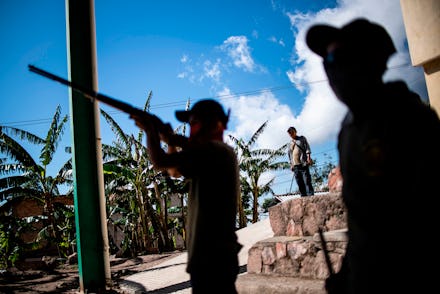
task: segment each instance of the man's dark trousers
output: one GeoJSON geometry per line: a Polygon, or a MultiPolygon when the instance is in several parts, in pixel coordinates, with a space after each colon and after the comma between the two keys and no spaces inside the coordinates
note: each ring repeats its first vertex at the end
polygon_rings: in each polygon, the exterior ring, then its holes
{"type": "Polygon", "coordinates": [[[314,190],[311,182],[311,177],[309,169],[309,166],[297,165],[295,165],[293,170],[296,182],[298,186],[301,196],[309,196],[314,195],[314,190]]]}

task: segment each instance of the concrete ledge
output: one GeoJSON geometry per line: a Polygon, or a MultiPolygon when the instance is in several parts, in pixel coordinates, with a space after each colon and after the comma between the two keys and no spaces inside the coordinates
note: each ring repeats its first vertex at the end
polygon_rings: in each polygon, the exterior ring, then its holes
{"type": "Polygon", "coordinates": [[[304,239],[304,237],[294,236],[274,236],[276,237],[272,237],[262,240],[261,240],[255,243],[254,246],[266,246],[267,244],[278,243],[282,243],[291,242],[304,239]]]}
{"type": "Polygon", "coordinates": [[[239,294],[295,294],[323,294],[327,293],[324,287],[324,280],[300,279],[291,277],[271,276],[258,274],[254,274],[244,273],[246,274],[239,275],[236,282],[236,287],[239,294]]]}
{"type": "MultiPolygon", "coordinates": [[[[347,236],[348,231],[347,228],[345,228],[343,229],[336,230],[325,232],[323,232],[323,236],[326,242],[348,242],[348,234],[347,236]]],[[[318,242],[320,243],[321,241],[318,233],[316,233],[313,237],[313,241],[318,242]]]]}

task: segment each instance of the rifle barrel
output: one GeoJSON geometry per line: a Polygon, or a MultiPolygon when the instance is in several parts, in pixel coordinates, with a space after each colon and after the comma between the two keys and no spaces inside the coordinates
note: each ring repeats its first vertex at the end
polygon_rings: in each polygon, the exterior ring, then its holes
{"type": "Polygon", "coordinates": [[[129,104],[108,96],[98,93],[94,91],[73,83],[70,81],[32,65],[27,65],[30,71],[58,82],[62,84],[70,87],[74,90],[82,94],[88,98],[92,100],[96,99],[97,100],[123,111],[129,114],[138,114],[142,113],[147,114],[146,112],[129,104]]]}

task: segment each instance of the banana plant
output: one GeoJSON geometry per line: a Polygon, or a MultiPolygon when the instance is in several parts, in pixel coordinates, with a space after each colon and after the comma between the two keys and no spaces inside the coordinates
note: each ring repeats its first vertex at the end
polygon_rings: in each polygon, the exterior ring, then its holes
{"type": "MultiPolygon", "coordinates": [[[[55,243],[59,251],[60,257],[70,253],[68,248],[63,244],[63,224],[66,220],[64,213],[58,209],[56,203],[57,197],[64,196],[68,196],[73,197],[72,188],[72,168],[71,157],[66,161],[54,176],[48,174],[48,168],[52,163],[67,122],[68,122],[68,115],[61,116],[61,107],[57,106],[50,126],[45,137],[41,137],[27,131],[9,126],[0,126],[0,154],[7,157],[0,159],[0,201],[6,203],[23,199],[31,199],[43,206],[43,214],[41,218],[44,224],[43,230],[47,234],[41,234],[50,244],[55,243]],[[38,160],[34,159],[31,154],[25,147],[30,144],[33,145],[41,146],[40,152],[38,160]],[[63,186],[68,188],[67,194],[61,195],[60,190],[63,186]]],[[[2,212],[6,214],[12,214],[11,210],[2,212]]],[[[3,204],[2,208],[10,207],[10,205],[3,204]]],[[[74,228],[70,225],[69,230],[74,231],[74,228]]]]}
{"type": "Polygon", "coordinates": [[[237,154],[238,158],[241,175],[241,189],[242,197],[238,200],[239,223],[240,228],[246,226],[247,218],[245,212],[246,202],[250,195],[252,199],[252,223],[259,221],[258,205],[258,198],[269,192],[273,193],[272,186],[275,178],[273,178],[264,184],[259,183],[259,180],[264,173],[272,171],[278,171],[288,169],[290,166],[287,161],[279,161],[279,159],[284,157],[286,152],[287,143],[277,149],[255,149],[253,148],[258,138],[264,131],[268,123],[268,120],[261,125],[248,141],[229,135],[229,137],[235,146],[235,150],[237,154]]]}
{"type": "MultiPolygon", "coordinates": [[[[141,129],[137,135],[125,133],[116,121],[105,111],[101,110],[102,115],[117,138],[111,145],[103,144],[104,178],[108,202],[108,221],[120,227],[125,233],[123,248],[132,255],[140,251],[161,251],[168,251],[174,248],[173,242],[168,229],[168,220],[167,213],[170,194],[174,192],[180,185],[179,180],[171,181],[167,175],[155,171],[149,159],[147,149],[144,143],[144,133],[141,129]]],[[[149,92],[143,111],[148,111],[153,92],[149,92]]]]}

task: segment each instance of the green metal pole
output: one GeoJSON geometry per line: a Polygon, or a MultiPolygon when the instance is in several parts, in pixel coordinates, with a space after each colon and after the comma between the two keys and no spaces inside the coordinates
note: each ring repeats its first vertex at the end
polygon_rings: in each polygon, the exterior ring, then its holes
{"type": "MultiPolygon", "coordinates": [[[[97,101],[92,102],[81,94],[70,89],[70,106],[73,161],[75,211],[80,289],[81,293],[100,292],[106,291],[106,285],[110,283],[110,272],[108,254],[108,241],[106,225],[106,217],[103,181],[101,143],[99,131],[99,109],[97,101]]],[[[66,0],[66,18],[69,73],[69,80],[78,85],[97,91],[97,77],[94,5],[93,0],[66,0]]]]}

